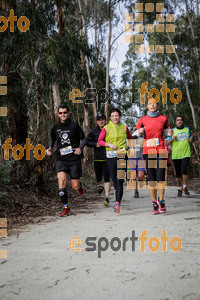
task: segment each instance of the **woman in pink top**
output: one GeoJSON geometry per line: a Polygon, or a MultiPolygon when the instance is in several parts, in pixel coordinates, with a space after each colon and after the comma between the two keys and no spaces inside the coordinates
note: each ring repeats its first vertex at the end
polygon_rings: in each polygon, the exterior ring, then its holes
{"type": "Polygon", "coordinates": [[[106,164],[116,192],[116,201],[113,206],[115,212],[120,213],[120,205],[123,194],[123,179],[117,179],[117,150],[125,150],[126,146],[126,139],[133,139],[126,125],[122,124],[120,121],[121,117],[121,113],[119,109],[111,109],[110,114],[110,122],[103,128],[101,132],[98,141],[98,145],[106,147],[106,155],[107,159],[106,164]]]}

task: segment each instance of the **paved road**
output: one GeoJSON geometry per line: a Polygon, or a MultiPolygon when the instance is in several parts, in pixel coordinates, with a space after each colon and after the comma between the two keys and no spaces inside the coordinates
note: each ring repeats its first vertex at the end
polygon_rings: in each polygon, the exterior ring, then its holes
{"type": "Polygon", "coordinates": [[[148,190],[141,190],[141,199],[133,199],[133,190],[126,190],[120,214],[114,214],[111,206],[106,208],[100,203],[93,209],[88,212],[78,214],[65,218],[57,218],[51,221],[27,226],[18,233],[0,240],[0,250],[7,249],[8,259],[0,259],[0,299],[18,299],[22,300],[35,299],[112,299],[146,299],[150,300],[183,299],[200,299],[200,212],[200,196],[192,192],[191,198],[175,198],[177,192],[175,187],[169,187],[166,192],[167,214],[153,216],[151,212],[152,208],[148,190]],[[164,229],[171,240],[175,235],[179,238],[176,243],[173,239],[172,247],[177,250],[181,239],[182,247],[177,253],[172,250],[168,240],[166,252],[162,252],[162,242],[156,239],[154,243],[148,244],[150,238],[154,236],[160,239],[164,229]],[[69,242],[74,237],[79,237],[83,242],[83,246],[76,246],[77,249],[83,247],[83,251],[73,251],[69,246],[69,242]],[[139,240],[134,239],[134,232],[136,237],[140,237],[146,229],[148,240],[144,242],[146,252],[141,252],[140,248],[142,244],[139,240]],[[158,252],[153,252],[149,249],[150,245],[159,247],[158,252]],[[96,251],[85,251],[86,248],[96,247],[96,251]],[[86,245],[86,237],[89,237],[88,243],[94,243],[86,245]],[[113,251],[118,247],[119,251],[113,251]]]}

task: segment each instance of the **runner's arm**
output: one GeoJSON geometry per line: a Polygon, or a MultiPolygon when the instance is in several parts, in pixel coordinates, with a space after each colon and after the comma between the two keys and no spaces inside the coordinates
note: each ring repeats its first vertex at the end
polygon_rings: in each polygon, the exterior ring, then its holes
{"type": "Polygon", "coordinates": [[[51,131],[51,139],[49,143],[49,147],[46,151],[47,155],[52,155],[52,150],[56,140],[56,136],[54,126],[51,131]]]}
{"type": "Polygon", "coordinates": [[[81,141],[81,143],[79,147],[77,148],[80,148],[82,151],[85,146],[87,142],[87,140],[85,136],[85,134],[79,125],[77,123],[77,134],[78,134],[81,141]]]}
{"type": "Polygon", "coordinates": [[[106,142],[104,140],[106,136],[106,130],[107,129],[103,128],[99,136],[98,140],[98,144],[101,146],[105,147],[106,146],[106,142]]]}
{"type": "Polygon", "coordinates": [[[165,145],[167,146],[172,144],[172,143],[177,137],[178,136],[170,137],[172,136],[166,138],[168,139],[165,141],[165,145]]]}
{"type": "Polygon", "coordinates": [[[56,141],[56,139],[55,128],[53,127],[51,131],[51,139],[49,143],[49,148],[51,148],[52,149],[56,141]]]}
{"type": "Polygon", "coordinates": [[[87,141],[86,138],[83,138],[83,140],[81,140],[81,143],[79,147],[77,148],[73,148],[74,152],[74,154],[79,155],[81,154],[81,152],[85,146],[87,141]]]}
{"type": "Polygon", "coordinates": [[[135,127],[138,131],[141,127],[144,127],[142,120],[140,119],[136,125],[135,127]]]}
{"type": "Polygon", "coordinates": [[[126,127],[127,139],[132,139],[132,136],[127,126],[126,127]]]}
{"type": "Polygon", "coordinates": [[[87,141],[86,145],[89,147],[91,147],[95,148],[97,145],[96,141],[95,143],[94,140],[94,134],[93,136],[92,132],[91,130],[87,137],[87,141]]]}
{"type": "Polygon", "coordinates": [[[105,142],[104,140],[106,136],[106,130],[107,129],[103,128],[99,136],[98,143],[100,146],[109,147],[113,150],[117,150],[117,146],[113,144],[105,142]]]}
{"type": "Polygon", "coordinates": [[[79,147],[82,151],[85,146],[87,142],[87,139],[85,137],[81,142],[80,146],[79,147]]]}
{"type": "Polygon", "coordinates": [[[188,127],[189,131],[189,141],[192,142],[193,138],[192,134],[189,128],[188,127]]]}
{"type": "Polygon", "coordinates": [[[140,135],[144,134],[144,130],[145,131],[143,123],[141,119],[140,119],[137,124],[135,128],[136,128],[134,133],[132,134],[132,138],[135,139],[137,139],[140,135]]]}
{"type": "Polygon", "coordinates": [[[132,135],[132,139],[137,139],[140,135],[140,133],[138,129],[135,129],[132,135]]]}
{"type": "Polygon", "coordinates": [[[164,124],[163,131],[165,137],[169,137],[173,135],[174,133],[174,132],[172,128],[170,128],[168,120],[168,119],[165,115],[166,119],[166,120],[164,124]]]}

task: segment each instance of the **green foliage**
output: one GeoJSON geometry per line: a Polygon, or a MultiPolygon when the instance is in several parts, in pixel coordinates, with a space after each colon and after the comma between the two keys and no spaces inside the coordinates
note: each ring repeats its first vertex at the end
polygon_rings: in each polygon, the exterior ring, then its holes
{"type": "Polygon", "coordinates": [[[0,167],[0,179],[3,184],[9,184],[10,182],[10,176],[11,174],[13,161],[11,160],[7,161],[5,161],[1,162],[0,167]]]}
{"type": "MultiPolygon", "coordinates": [[[[8,185],[10,183],[10,179],[12,168],[13,161],[3,161],[5,162],[1,162],[0,167],[0,181],[2,185],[8,185]]],[[[0,200],[4,200],[3,199],[5,195],[6,197],[7,193],[8,192],[0,191],[0,200]]]]}

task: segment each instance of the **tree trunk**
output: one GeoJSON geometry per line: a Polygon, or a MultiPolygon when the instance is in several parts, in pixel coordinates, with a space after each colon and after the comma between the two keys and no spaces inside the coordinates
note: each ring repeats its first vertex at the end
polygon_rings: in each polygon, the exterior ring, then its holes
{"type": "MultiPolygon", "coordinates": [[[[41,139],[41,123],[40,121],[41,117],[41,113],[40,102],[39,95],[38,86],[36,86],[36,94],[35,94],[37,109],[37,132],[38,140],[37,138],[38,144],[42,144],[41,139]]],[[[44,184],[43,177],[43,172],[42,161],[38,161],[37,170],[37,185],[40,189],[44,184]]]]}
{"type": "Polygon", "coordinates": [[[199,5],[198,0],[196,0],[196,16],[199,17],[199,5]]]}
{"type": "Polygon", "coordinates": [[[109,90],[109,78],[110,64],[111,48],[111,44],[112,26],[111,8],[111,0],[109,0],[109,13],[108,17],[109,23],[109,31],[108,42],[107,59],[106,76],[106,87],[105,104],[105,114],[108,121],[108,108],[109,90]]]}
{"type": "MultiPolygon", "coordinates": [[[[195,129],[197,128],[196,119],[193,105],[191,99],[189,90],[186,78],[185,77],[181,64],[177,53],[175,48],[175,54],[179,68],[179,69],[181,76],[183,79],[185,85],[188,102],[191,110],[193,120],[193,124],[195,129]]],[[[170,36],[168,32],[167,31],[167,35],[169,40],[171,44],[172,46],[173,44],[173,43],[170,36]]]]}
{"type": "Polygon", "coordinates": [[[57,116],[57,110],[61,103],[61,101],[59,87],[58,83],[54,82],[54,84],[52,86],[53,95],[54,105],[54,114],[56,118],[57,116]]]}
{"type": "Polygon", "coordinates": [[[2,10],[5,10],[6,8],[6,3],[5,2],[7,1],[3,0],[1,2],[2,10]]]}
{"type": "MultiPolygon", "coordinates": [[[[7,84],[9,88],[8,87],[8,92],[7,97],[11,103],[10,118],[11,135],[12,141],[12,145],[13,147],[18,144],[24,147],[26,142],[27,134],[27,108],[25,96],[23,95],[22,88],[22,80],[20,74],[16,71],[14,72],[8,72],[6,75],[8,76],[8,80],[7,84]]],[[[27,163],[26,160],[26,155],[24,155],[20,160],[15,162],[12,166],[11,176],[10,178],[13,183],[18,183],[21,185],[23,185],[26,172],[27,163]]],[[[25,150],[24,153],[25,154],[25,150]]]]}
{"type": "MultiPolygon", "coordinates": [[[[86,31],[86,26],[85,28],[84,26],[83,9],[83,0],[78,0],[79,8],[79,29],[80,27],[79,34],[82,39],[82,28],[84,27],[85,29],[86,31]]],[[[84,123],[84,131],[86,135],[87,136],[89,132],[89,117],[88,106],[87,108],[84,102],[83,103],[84,123]]],[[[90,148],[86,147],[84,149],[84,157],[83,164],[85,165],[86,163],[89,159],[89,149],[90,148]]],[[[84,70],[84,66],[85,56],[82,50],[80,51],[81,61],[81,68],[82,72],[84,70]]],[[[85,91],[84,77],[82,75],[82,87],[85,91]]]]}
{"type": "Polygon", "coordinates": [[[77,118],[79,126],[81,126],[80,123],[80,118],[79,113],[77,108],[77,118]]]}
{"type": "MultiPolygon", "coordinates": [[[[89,83],[91,87],[92,101],[93,117],[95,121],[96,117],[97,114],[95,100],[94,87],[90,72],[90,68],[88,56],[84,54],[81,54],[82,59],[81,57],[83,67],[84,69],[84,59],[86,62],[86,69],[89,83]]],[[[79,12],[79,28],[80,26],[79,34],[82,38],[82,27],[84,30],[85,37],[87,40],[87,30],[85,20],[83,14],[83,0],[78,0],[80,14],[79,12]]]]}
{"type": "Polygon", "coordinates": [[[94,23],[95,37],[95,42],[96,56],[96,63],[97,71],[99,71],[99,52],[97,42],[97,28],[96,13],[96,9],[95,12],[94,23]]]}
{"type": "Polygon", "coordinates": [[[62,8],[62,0],[55,1],[57,2],[57,8],[58,16],[57,14],[58,31],[58,35],[62,35],[62,34],[64,27],[63,17],[62,8]]]}
{"type": "MultiPolygon", "coordinates": [[[[198,48],[196,47],[194,47],[194,52],[198,67],[198,79],[199,91],[199,95],[200,93],[200,64],[199,55],[198,48]]],[[[185,0],[186,8],[187,15],[190,26],[191,31],[192,35],[192,38],[194,42],[195,40],[195,35],[193,26],[191,18],[189,12],[188,7],[187,0],[185,0]]]]}
{"type": "Polygon", "coordinates": [[[17,71],[15,72],[8,72],[7,77],[8,75],[8,87],[11,87],[10,89],[8,88],[8,94],[9,102],[12,103],[11,108],[11,126],[12,130],[11,132],[12,142],[13,146],[17,144],[24,144],[26,143],[27,133],[27,107],[26,103],[25,98],[22,92],[22,85],[21,85],[22,81],[19,73],[17,71]],[[21,86],[21,91],[20,92],[20,88],[21,86]]]}
{"type": "Polygon", "coordinates": [[[94,121],[96,118],[97,112],[95,102],[95,97],[93,83],[91,78],[89,64],[89,60],[87,56],[85,57],[86,61],[87,70],[88,80],[89,82],[91,87],[92,101],[93,115],[94,121]]]}
{"type": "Polygon", "coordinates": [[[31,3],[32,9],[35,9],[35,0],[31,0],[31,3]]]}
{"type": "MultiPolygon", "coordinates": [[[[59,88],[59,84],[56,82],[54,82],[52,86],[53,93],[54,105],[54,114],[56,118],[57,116],[57,110],[61,103],[61,100],[59,88]]],[[[63,31],[64,27],[63,19],[62,8],[62,0],[57,0],[56,2],[57,6],[57,10],[58,14],[57,15],[57,19],[58,35],[61,35],[63,31]]]]}

